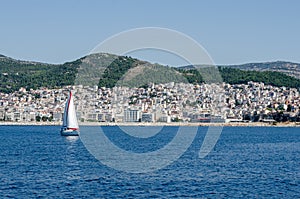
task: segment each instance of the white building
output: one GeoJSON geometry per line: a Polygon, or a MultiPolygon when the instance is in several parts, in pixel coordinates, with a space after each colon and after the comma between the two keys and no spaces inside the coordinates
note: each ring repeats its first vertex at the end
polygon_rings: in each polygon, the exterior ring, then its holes
{"type": "Polygon", "coordinates": [[[141,118],[140,115],[140,111],[138,110],[134,110],[128,109],[124,111],[124,117],[123,121],[126,122],[139,122],[140,118],[141,118]]]}

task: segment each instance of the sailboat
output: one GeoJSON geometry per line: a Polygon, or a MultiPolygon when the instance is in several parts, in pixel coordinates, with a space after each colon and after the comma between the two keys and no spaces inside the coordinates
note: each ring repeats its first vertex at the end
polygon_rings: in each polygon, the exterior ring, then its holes
{"type": "Polygon", "coordinates": [[[76,115],[75,107],[74,105],[72,92],[70,90],[68,98],[66,102],[63,117],[63,125],[60,132],[62,136],[78,136],[79,134],[79,128],[76,115]]]}

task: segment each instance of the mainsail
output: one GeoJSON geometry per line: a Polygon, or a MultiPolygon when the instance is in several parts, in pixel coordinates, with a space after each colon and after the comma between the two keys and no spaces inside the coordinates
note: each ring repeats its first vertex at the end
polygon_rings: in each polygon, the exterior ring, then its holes
{"type": "Polygon", "coordinates": [[[70,130],[75,130],[79,129],[78,123],[77,120],[75,108],[73,98],[72,92],[70,91],[68,98],[65,105],[63,121],[63,128],[72,129],[70,130]]]}

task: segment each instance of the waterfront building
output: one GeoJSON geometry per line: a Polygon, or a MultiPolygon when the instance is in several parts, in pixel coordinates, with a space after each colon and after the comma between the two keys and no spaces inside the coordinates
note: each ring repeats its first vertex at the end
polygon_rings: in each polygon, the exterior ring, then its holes
{"type": "Polygon", "coordinates": [[[139,122],[140,118],[140,111],[138,110],[134,110],[128,109],[124,111],[124,117],[123,121],[126,122],[139,122]]]}

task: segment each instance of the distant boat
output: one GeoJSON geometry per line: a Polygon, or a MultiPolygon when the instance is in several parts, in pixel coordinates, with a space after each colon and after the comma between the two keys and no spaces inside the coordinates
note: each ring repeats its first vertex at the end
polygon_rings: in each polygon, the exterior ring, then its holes
{"type": "Polygon", "coordinates": [[[79,128],[76,115],[75,107],[74,105],[72,92],[70,91],[65,107],[64,111],[63,120],[63,125],[60,132],[62,136],[78,136],[79,134],[79,128]]]}

